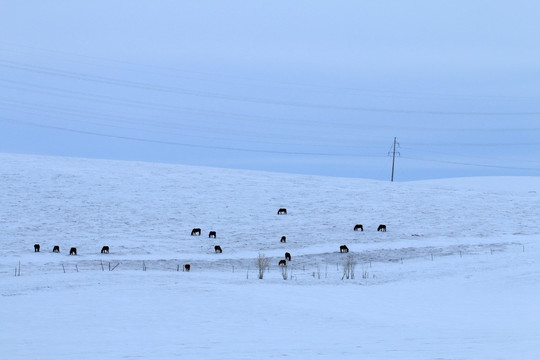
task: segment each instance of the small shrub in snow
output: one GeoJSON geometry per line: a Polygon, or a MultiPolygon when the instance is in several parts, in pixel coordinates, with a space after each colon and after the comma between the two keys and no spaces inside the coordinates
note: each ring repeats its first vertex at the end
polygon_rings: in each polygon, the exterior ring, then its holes
{"type": "Polygon", "coordinates": [[[287,266],[282,266],[281,269],[281,273],[283,280],[287,280],[288,278],[287,270],[287,266]]]}
{"type": "Polygon", "coordinates": [[[263,253],[259,253],[259,255],[257,259],[256,264],[258,268],[258,277],[259,279],[263,279],[265,269],[269,266],[270,260],[270,259],[266,257],[263,253]]]}
{"type": "Polygon", "coordinates": [[[349,255],[348,255],[343,265],[343,272],[342,281],[344,278],[349,279],[354,279],[355,275],[356,260],[352,254],[351,254],[349,255]]]}
{"type": "MultiPolygon", "coordinates": [[[[369,279],[369,272],[367,270],[367,265],[363,265],[362,270],[362,278],[365,279],[369,279]]],[[[371,268],[371,265],[370,266],[371,268]]]]}

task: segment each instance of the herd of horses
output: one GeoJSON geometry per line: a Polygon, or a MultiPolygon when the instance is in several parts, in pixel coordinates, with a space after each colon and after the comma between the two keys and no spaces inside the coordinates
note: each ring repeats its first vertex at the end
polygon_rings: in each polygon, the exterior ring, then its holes
{"type": "MultiPolygon", "coordinates": [[[[363,226],[362,224],[356,224],[354,227],[354,231],[359,231],[357,230],[364,231],[363,226]]],[[[380,224],[377,229],[377,231],[387,232],[386,231],[386,225],[382,224],[380,224]]]]}
{"type": "MultiPolygon", "coordinates": [[[[101,253],[104,254],[109,254],[109,246],[103,246],[101,250],[101,253]]],[[[71,247],[69,253],[69,255],[77,255],[77,248],[75,247],[71,247]]],[[[60,248],[58,245],[54,245],[53,248],[52,252],[55,253],[60,253],[60,248]]],[[[40,244],[34,244],[34,252],[40,252],[40,244]]]]}
{"type": "MultiPolygon", "coordinates": [[[[281,267],[287,266],[287,261],[291,261],[291,255],[289,252],[285,252],[285,259],[279,260],[278,265],[281,267]]],[[[200,236],[202,231],[201,228],[193,228],[191,232],[191,236],[200,236]]],[[[341,245],[339,249],[340,253],[347,253],[350,251],[346,245],[341,245]]],[[[355,224],[353,231],[364,231],[363,224],[355,224]]],[[[103,246],[101,250],[101,254],[109,254],[109,246],[103,246]]],[[[286,215],[287,211],[286,208],[280,208],[277,212],[278,215],[286,215]]],[[[215,245],[214,248],[215,253],[222,253],[223,251],[220,245],[215,245]]],[[[380,224],[377,229],[377,231],[386,232],[386,225],[380,224]]],[[[210,231],[208,237],[215,239],[217,236],[216,231],[210,231]]],[[[77,255],[77,250],[74,246],[70,250],[69,255],[77,255]]],[[[60,248],[58,245],[54,245],[53,249],[53,253],[60,253],[60,248]]],[[[190,271],[191,265],[186,263],[183,267],[183,271],[190,271]]],[[[34,244],[34,252],[40,252],[40,244],[34,244]]],[[[286,236],[282,236],[280,240],[281,243],[286,243],[286,236]]]]}
{"type": "MultiPolygon", "coordinates": [[[[341,245],[340,248],[340,253],[348,253],[349,251],[348,247],[345,245],[341,245]]],[[[356,231],[364,231],[363,225],[361,224],[356,224],[353,230],[356,231]]],[[[380,224],[377,229],[377,231],[386,232],[386,225],[382,224],[380,224]]]]}
{"type": "MultiPolygon", "coordinates": [[[[287,261],[291,261],[291,255],[289,252],[285,252],[285,259],[279,259],[278,266],[282,267],[287,266],[287,261]]],[[[202,232],[201,228],[193,228],[191,232],[191,236],[200,236],[202,232]]],[[[353,231],[364,231],[363,224],[355,224],[353,231]]],[[[350,251],[346,245],[340,245],[340,253],[347,253],[350,251]]],[[[279,208],[276,215],[286,215],[287,213],[286,208],[279,208]]],[[[386,232],[386,225],[380,224],[377,229],[377,231],[386,232]]],[[[222,253],[222,248],[218,245],[214,246],[215,253],[222,253]]],[[[210,231],[208,237],[211,238],[216,238],[216,231],[210,231]]],[[[282,236],[280,240],[281,243],[286,243],[286,236],[282,236]]],[[[185,271],[189,271],[188,267],[185,271]]]]}

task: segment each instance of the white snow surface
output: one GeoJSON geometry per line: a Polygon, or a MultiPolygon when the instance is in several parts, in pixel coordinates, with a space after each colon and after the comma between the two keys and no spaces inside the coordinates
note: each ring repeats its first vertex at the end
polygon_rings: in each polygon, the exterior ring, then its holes
{"type": "Polygon", "coordinates": [[[485,177],[394,183],[371,180],[283,174],[163,164],[0,154],[0,359],[410,359],[540,359],[540,219],[540,177],[485,177]],[[263,279],[258,279],[256,260],[260,252],[271,260],[263,279]],[[277,264],[286,251],[292,254],[284,277],[277,264]],[[355,260],[354,279],[343,277],[346,260],[355,260]],[[189,235],[194,227],[202,228],[201,236],[189,235]],[[349,255],[338,251],[343,243],[350,249],[349,255]],[[110,254],[100,254],[102,245],[110,246],[110,254]],[[388,232],[376,232],[379,224],[386,224],[388,232]],[[354,224],[363,224],[364,232],[353,231],[354,224]],[[280,207],[286,207],[288,215],[276,215],[280,207]],[[224,252],[216,255],[213,245],[220,245],[224,252]],[[69,256],[70,247],[77,247],[77,256],[69,256]],[[181,271],[184,264],[190,263],[191,272],[181,271]],[[216,239],[207,237],[210,230],[217,231],[216,239]],[[51,252],[54,245],[60,246],[60,253],[51,252]],[[34,243],[41,246],[41,252],[34,252],[34,243]]]}

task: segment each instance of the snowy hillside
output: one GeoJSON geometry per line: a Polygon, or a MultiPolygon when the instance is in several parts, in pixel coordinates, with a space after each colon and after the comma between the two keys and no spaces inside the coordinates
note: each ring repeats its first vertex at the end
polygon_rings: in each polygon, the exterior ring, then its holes
{"type": "Polygon", "coordinates": [[[1,352],[6,359],[141,358],[223,359],[288,358],[540,359],[540,302],[539,240],[540,177],[497,177],[452,179],[398,183],[160,164],[0,154],[0,278],[1,352]],[[271,260],[262,280],[257,278],[256,260],[260,252],[271,260]],[[346,259],[356,262],[354,279],[343,277],[346,259]],[[292,259],[283,273],[277,264],[290,251],[292,259]],[[190,236],[192,228],[201,228],[201,236],[190,236]],[[340,245],[347,245],[350,254],[339,253],[340,245]],[[377,232],[378,224],[386,224],[387,232],[377,232]],[[191,264],[191,272],[182,272],[183,264],[191,264]],[[104,245],[110,247],[110,254],[99,253],[104,245]],[[69,256],[70,247],[77,247],[77,256],[69,256]],[[287,208],[287,215],[277,215],[278,208],[287,208]],[[365,231],[353,231],[355,224],[362,224],[365,231]],[[215,254],[214,245],[220,245],[224,252],[215,254]],[[209,231],[216,231],[216,238],[208,238],[209,231]],[[40,252],[34,252],[34,244],[40,244],[40,252]],[[51,252],[56,244],[61,252],[51,252]]]}

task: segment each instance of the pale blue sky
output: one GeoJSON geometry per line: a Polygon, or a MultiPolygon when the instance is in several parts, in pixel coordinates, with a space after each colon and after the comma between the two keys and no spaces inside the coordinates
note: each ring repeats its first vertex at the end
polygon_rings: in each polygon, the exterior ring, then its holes
{"type": "Polygon", "coordinates": [[[394,137],[398,137],[400,157],[396,163],[396,180],[482,175],[540,175],[540,24],[540,2],[533,1],[394,1],[377,2],[269,1],[135,1],[5,1],[0,4],[0,151],[151,161],[381,179],[390,178],[391,159],[387,155],[394,137]]]}

